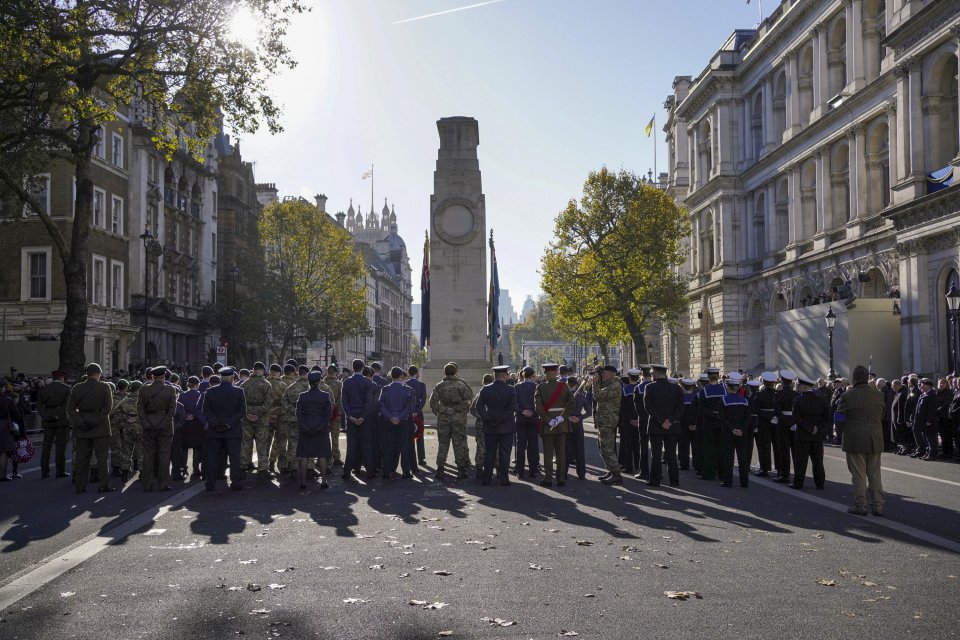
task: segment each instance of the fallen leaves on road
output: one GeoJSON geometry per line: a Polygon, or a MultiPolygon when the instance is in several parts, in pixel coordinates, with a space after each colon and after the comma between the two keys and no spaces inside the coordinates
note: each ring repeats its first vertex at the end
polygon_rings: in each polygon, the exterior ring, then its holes
{"type": "Polygon", "coordinates": [[[641,550],[640,549],[630,545],[626,545],[622,546],[622,551],[627,552],[638,552],[641,550]]]}
{"type": "Polygon", "coordinates": [[[596,597],[595,594],[591,593],[588,593],[583,595],[583,597],[588,598],[592,598],[596,597]]]}
{"type": "Polygon", "coordinates": [[[248,565],[257,563],[257,559],[253,558],[255,559],[243,560],[239,561],[240,564],[248,565]]]}
{"type": "Polygon", "coordinates": [[[70,591],[66,591],[68,592],[62,592],[60,595],[65,598],[74,596],[77,593],[70,591]]]}
{"type": "Polygon", "coordinates": [[[293,567],[286,567],[288,568],[279,569],[275,569],[274,572],[277,573],[291,572],[295,570],[295,568],[293,567]]]}
{"type": "Polygon", "coordinates": [[[832,579],[826,579],[822,578],[817,580],[817,584],[819,584],[825,586],[830,586],[832,587],[837,585],[836,581],[832,579]]]}
{"type": "Polygon", "coordinates": [[[433,602],[431,603],[424,600],[412,599],[408,601],[408,605],[415,606],[419,606],[425,610],[436,609],[440,609],[444,607],[449,606],[447,603],[439,602],[433,602]]]}
{"type": "Polygon", "coordinates": [[[698,592],[688,591],[664,591],[664,595],[670,599],[674,599],[684,601],[690,598],[702,599],[702,595],[698,592]]]}
{"type": "Polygon", "coordinates": [[[557,635],[562,636],[579,636],[578,632],[571,630],[565,630],[561,629],[561,632],[557,635]]]}
{"type": "Polygon", "coordinates": [[[338,570],[339,568],[340,567],[332,566],[325,566],[321,568],[321,569],[325,571],[334,570],[338,570]]]}
{"type": "Polygon", "coordinates": [[[407,578],[411,575],[407,572],[402,572],[404,573],[400,573],[398,577],[401,578],[407,578]]]}
{"type": "Polygon", "coordinates": [[[445,570],[437,570],[432,572],[434,575],[443,576],[448,576],[452,575],[452,572],[445,570]]]}
{"type": "Polygon", "coordinates": [[[669,567],[668,565],[660,564],[656,564],[653,566],[655,566],[662,569],[668,569],[669,567]]]}
{"type": "Polygon", "coordinates": [[[262,589],[261,585],[254,583],[248,583],[246,586],[246,590],[253,592],[257,592],[262,590],[262,589]]]}
{"type": "Polygon", "coordinates": [[[878,586],[877,583],[870,581],[863,581],[861,584],[866,587],[874,587],[878,586]]]}
{"type": "Polygon", "coordinates": [[[594,543],[590,541],[586,540],[577,540],[576,543],[579,546],[592,546],[594,543]]]}
{"type": "Polygon", "coordinates": [[[497,618],[484,617],[479,620],[486,622],[492,626],[499,626],[503,627],[514,626],[518,623],[514,621],[497,618]]]}
{"type": "Polygon", "coordinates": [[[286,587],[286,586],[287,585],[283,584],[272,583],[268,585],[268,588],[272,590],[282,589],[286,587]]]}
{"type": "Polygon", "coordinates": [[[453,635],[453,631],[451,630],[443,630],[438,633],[439,636],[451,636],[453,635]]]}
{"type": "Polygon", "coordinates": [[[534,570],[542,570],[543,568],[542,566],[534,563],[530,563],[529,565],[529,569],[534,570]]]}
{"type": "Polygon", "coordinates": [[[248,612],[252,615],[266,615],[272,612],[268,609],[262,608],[258,609],[255,609],[248,612]]]}
{"type": "Polygon", "coordinates": [[[370,601],[366,599],[354,598],[347,598],[343,599],[344,604],[345,603],[349,604],[366,603],[370,601]]]}

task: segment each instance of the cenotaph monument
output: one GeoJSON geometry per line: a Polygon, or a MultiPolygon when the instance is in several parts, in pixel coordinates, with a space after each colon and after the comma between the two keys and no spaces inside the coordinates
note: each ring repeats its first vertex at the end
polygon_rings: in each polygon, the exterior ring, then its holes
{"type": "Polygon", "coordinates": [[[428,394],[443,375],[443,366],[452,360],[459,365],[461,378],[468,383],[475,392],[479,390],[483,374],[490,372],[490,355],[487,337],[487,245],[485,217],[485,198],[482,191],[477,149],[479,142],[478,121],[468,117],[441,118],[437,123],[440,139],[440,146],[434,174],[434,190],[430,203],[430,343],[422,377],[428,388],[428,394]]]}

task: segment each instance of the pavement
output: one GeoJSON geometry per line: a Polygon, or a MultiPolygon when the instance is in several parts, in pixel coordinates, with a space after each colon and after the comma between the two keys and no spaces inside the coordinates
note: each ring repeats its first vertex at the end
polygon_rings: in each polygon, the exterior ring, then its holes
{"type": "MultiPolygon", "coordinates": [[[[69,480],[43,479],[27,466],[22,480],[0,484],[0,638],[351,638],[663,638],[672,637],[749,638],[794,637],[949,638],[960,636],[957,611],[960,589],[960,464],[883,456],[883,479],[888,498],[885,518],[847,515],[851,494],[845,460],[837,447],[826,448],[827,489],[797,491],[758,477],[746,488],[723,488],[682,471],[680,488],[656,487],[629,478],[623,487],[605,487],[596,480],[602,467],[590,432],[588,479],[571,478],[562,490],[516,479],[510,487],[482,486],[474,480],[437,482],[427,473],[412,481],[392,480],[347,485],[335,475],[328,490],[300,489],[294,480],[248,481],[244,491],[203,492],[202,483],[178,485],[176,492],[146,494],[132,481],[119,493],[74,495],[69,480]],[[695,592],[685,600],[668,598],[666,591],[695,592]]],[[[428,429],[427,448],[432,470],[437,440],[428,429]]]]}

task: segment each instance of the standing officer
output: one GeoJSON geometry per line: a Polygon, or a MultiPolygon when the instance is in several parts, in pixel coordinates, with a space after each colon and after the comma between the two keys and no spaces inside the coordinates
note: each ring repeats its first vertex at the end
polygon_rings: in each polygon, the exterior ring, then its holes
{"type": "Polygon", "coordinates": [[[651,465],[650,460],[650,435],[648,431],[649,416],[644,406],[643,397],[646,387],[652,380],[652,370],[650,366],[640,366],[642,378],[638,382],[633,393],[634,404],[637,412],[638,424],[636,439],[633,446],[635,454],[633,461],[637,471],[635,477],[644,480],[648,479],[651,465]]]}
{"type": "Polygon", "coordinates": [[[355,359],[352,364],[354,374],[343,382],[342,397],[342,408],[347,420],[347,451],[342,478],[346,481],[355,481],[353,473],[359,474],[361,465],[365,465],[367,472],[367,479],[372,479],[374,475],[372,440],[373,418],[376,414],[377,386],[362,374],[365,367],[363,360],[355,359]]]}
{"type": "Polygon", "coordinates": [[[242,434],[242,422],[247,411],[243,389],[234,385],[236,370],[232,367],[224,367],[219,370],[220,384],[209,387],[204,396],[202,409],[207,425],[207,433],[206,460],[204,466],[204,480],[207,491],[214,491],[217,479],[224,473],[228,457],[230,469],[230,489],[236,491],[241,490],[242,466],[240,453],[242,434]]]}
{"type": "Polygon", "coordinates": [[[478,395],[477,410],[483,423],[486,450],[484,464],[484,472],[481,483],[488,486],[492,480],[493,466],[497,463],[500,486],[510,486],[509,476],[510,452],[513,442],[515,427],[515,417],[517,409],[517,395],[514,387],[508,384],[509,374],[509,367],[504,365],[491,368],[495,377],[494,382],[483,387],[478,395]]]}
{"type": "MultiPolygon", "coordinates": [[[[476,480],[482,479],[485,462],[485,436],[483,430],[483,423],[481,418],[477,409],[477,404],[479,400],[479,391],[472,400],[469,412],[475,419],[474,431],[475,435],[475,457],[474,457],[476,480]]],[[[494,377],[492,373],[486,373],[482,379],[481,388],[493,383],[494,377]]]]}
{"type": "MultiPolygon", "coordinates": [[[[722,412],[724,399],[726,392],[724,385],[720,383],[720,373],[719,368],[709,367],[706,372],[708,378],[707,383],[700,392],[698,396],[698,414],[699,422],[696,429],[700,432],[700,440],[702,450],[700,472],[699,476],[706,480],[715,480],[717,476],[721,453],[721,439],[723,428],[722,412]]],[[[737,381],[739,387],[739,377],[737,381]]]]}
{"type": "Polygon", "coordinates": [[[56,478],[70,477],[65,470],[65,451],[70,429],[70,425],[67,416],[67,407],[70,395],[70,387],[64,383],[65,373],[58,370],[51,373],[53,381],[38,390],[36,409],[42,420],[43,439],[40,463],[42,478],[50,478],[49,466],[51,449],[55,450],[55,460],[56,478]]]}
{"type": "Polygon", "coordinates": [[[143,461],[140,476],[144,491],[150,492],[157,488],[164,492],[170,490],[170,462],[171,444],[174,433],[174,419],[177,409],[177,393],[173,386],[166,383],[167,369],[162,366],[152,368],[153,381],[140,390],[137,407],[139,419],[143,429],[143,461]]]}
{"type": "Polygon", "coordinates": [[[680,420],[680,432],[678,438],[678,470],[689,470],[692,448],[695,457],[694,438],[697,420],[696,413],[696,381],[691,378],[681,378],[680,383],[683,395],[683,407],[680,420]]]}
{"type": "Polygon", "coordinates": [[[579,479],[584,480],[586,475],[584,420],[592,415],[592,403],[575,376],[569,376],[566,381],[574,400],[574,409],[568,420],[570,424],[570,432],[567,438],[567,465],[576,464],[577,475],[579,479]]]}
{"type": "Polygon", "coordinates": [[[917,439],[923,448],[923,455],[918,457],[925,461],[930,461],[936,457],[938,429],[938,402],[937,393],[932,380],[924,377],[920,382],[921,394],[917,403],[914,418],[914,433],[918,434],[917,439]]]}
{"type": "Polygon", "coordinates": [[[598,432],[598,443],[601,456],[609,472],[599,479],[603,484],[622,485],[623,481],[615,449],[616,435],[619,418],[621,399],[623,395],[621,384],[616,377],[617,371],[616,367],[612,365],[605,365],[601,370],[601,378],[599,386],[594,389],[594,398],[596,402],[595,419],[595,426],[598,432]]]}
{"type": "Polygon", "coordinates": [[[125,379],[119,379],[116,384],[116,390],[113,396],[113,404],[114,408],[111,414],[111,457],[112,477],[117,478],[121,477],[120,461],[119,461],[124,435],[125,422],[117,416],[117,410],[122,400],[126,398],[128,394],[129,382],[125,379]]]}
{"type": "Polygon", "coordinates": [[[265,377],[265,364],[258,361],[254,365],[252,374],[240,384],[246,398],[247,410],[242,429],[241,456],[245,469],[253,470],[252,459],[253,445],[255,442],[258,458],[257,465],[258,479],[263,480],[269,479],[270,434],[269,418],[273,405],[273,388],[265,377]]]}
{"type": "MultiPolygon", "coordinates": [[[[76,465],[74,469],[74,480],[76,493],[84,492],[90,474],[89,470],[91,455],[95,452],[98,460],[103,460],[105,467],[108,454],[111,432],[109,416],[112,411],[112,394],[109,386],[101,381],[102,369],[97,363],[90,363],[86,368],[86,379],[72,388],[67,405],[67,417],[74,431],[74,448],[76,452],[76,465]]],[[[103,473],[98,476],[99,492],[107,492],[115,490],[109,486],[109,474],[103,473]]]]}
{"type": "Polygon", "coordinates": [[[324,376],[323,382],[329,389],[333,399],[333,407],[330,425],[331,453],[332,461],[330,467],[338,467],[343,465],[339,442],[340,438],[341,414],[342,383],[337,376],[337,367],[334,363],[327,366],[325,378],[324,376]]]}
{"type": "Polygon", "coordinates": [[[559,364],[547,363],[542,365],[546,380],[538,385],[535,394],[535,407],[541,422],[541,437],[543,441],[544,461],[544,477],[539,486],[551,487],[554,473],[554,460],[556,460],[557,487],[565,486],[567,474],[566,451],[566,442],[569,429],[568,417],[572,414],[575,408],[574,397],[567,385],[558,379],[559,364]]]}
{"type": "Polygon", "coordinates": [[[426,465],[424,433],[424,424],[423,409],[426,403],[427,397],[427,391],[426,386],[419,378],[419,369],[414,365],[410,365],[408,369],[409,379],[405,382],[414,392],[416,401],[414,410],[413,419],[416,429],[416,450],[418,463],[421,467],[426,465]]]}
{"type": "Polygon", "coordinates": [[[300,394],[309,390],[308,375],[310,371],[306,365],[299,365],[297,369],[298,376],[284,391],[281,401],[281,406],[283,413],[283,419],[286,425],[285,429],[286,441],[286,451],[279,454],[280,460],[279,467],[288,469],[291,478],[297,478],[298,471],[297,454],[297,444],[299,433],[299,422],[296,416],[296,404],[300,394]]]}
{"type": "MultiPolygon", "coordinates": [[[[774,424],[776,413],[776,393],[777,374],[773,372],[763,372],[760,377],[763,386],[757,391],[752,400],[757,419],[756,445],[758,453],[758,459],[760,470],[756,473],[757,477],[768,477],[770,472],[773,467],[771,463],[771,451],[775,429],[774,424]]],[[[776,462],[779,471],[779,457],[776,462]]]]}
{"type": "Polygon", "coordinates": [[[270,383],[272,390],[272,407],[270,408],[268,421],[269,429],[269,444],[268,471],[272,474],[278,474],[277,463],[279,459],[279,443],[278,432],[282,414],[282,395],[287,386],[282,376],[284,370],[278,363],[272,363],[269,368],[269,373],[266,379],[270,383]]]}
{"type": "Polygon", "coordinates": [[[622,390],[622,395],[618,427],[619,435],[618,459],[622,472],[629,474],[639,473],[639,437],[640,419],[638,413],[638,405],[642,408],[642,397],[637,402],[634,393],[640,381],[640,369],[629,369],[625,377],[621,378],[622,390]]]}
{"type": "MultiPolygon", "coordinates": [[[[385,422],[379,412],[379,405],[375,402],[375,408],[376,414],[371,421],[371,425],[373,429],[372,438],[373,463],[372,467],[375,474],[384,468],[386,444],[385,439],[385,422]]],[[[376,386],[375,395],[375,401],[379,398],[380,391],[391,382],[382,374],[383,366],[381,362],[374,362],[369,366],[372,370],[372,374],[370,378],[376,386]]]]}
{"type": "Polygon", "coordinates": [[[830,432],[832,423],[829,401],[815,391],[815,383],[808,377],[798,376],[797,381],[799,393],[794,402],[793,414],[796,421],[794,448],[795,453],[794,460],[795,471],[793,482],[790,486],[796,489],[803,489],[808,459],[812,461],[812,469],[815,486],[821,490],[825,488],[824,441],[830,432]]]}
{"type": "Polygon", "coordinates": [[[753,440],[750,430],[751,407],[747,398],[739,394],[742,376],[739,372],[730,372],[725,382],[726,392],[722,399],[721,411],[721,446],[720,469],[721,487],[732,487],[734,454],[736,454],[741,487],[747,487],[749,482],[750,468],[753,440]]]}
{"type": "Polygon", "coordinates": [[[202,477],[203,448],[205,437],[205,423],[202,411],[202,395],[199,389],[200,380],[194,376],[190,376],[187,382],[188,390],[180,396],[180,401],[184,408],[184,425],[182,431],[182,441],[184,465],[186,465],[187,450],[192,450],[192,464],[191,481],[196,481],[202,477]]]}
{"type": "Polygon", "coordinates": [[[795,419],[793,415],[793,405],[797,395],[793,387],[797,375],[792,370],[780,370],[780,379],[783,387],[777,393],[775,406],[774,429],[774,452],[777,457],[777,466],[778,477],[773,480],[779,483],[789,483],[792,457],[795,419]]]}
{"type": "Polygon", "coordinates": [[[681,417],[684,406],[684,394],[680,387],[667,379],[667,366],[660,364],[651,364],[651,369],[654,380],[646,385],[643,391],[644,408],[648,418],[647,431],[652,449],[652,457],[647,485],[660,486],[662,474],[661,452],[665,449],[670,486],[679,486],[679,475],[677,455],[677,441],[682,428],[681,417]]]}
{"type": "Polygon", "coordinates": [[[404,373],[400,367],[393,367],[390,372],[391,383],[381,389],[378,405],[381,417],[382,415],[386,447],[384,453],[385,464],[381,471],[384,480],[390,479],[399,461],[402,471],[402,478],[412,479],[415,462],[411,457],[411,450],[409,446],[413,438],[413,433],[411,417],[413,413],[416,401],[413,390],[400,381],[404,373]]]}
{"type": "Polygon", "coordinates": [[[469,465],[469,452],[466,433],[467,414],[474,395],[469,386],[457,376],[458,368],[456,363],[451,362],[444,366],[444,378],[433,389],[429,402],[432,410],[437,417],[438,452],[436,478],[443,481],[445,474],[445,466],[449,448],[452,439],[458,480],[467,477],[469,465]]]}
{"type": "Polygon", "coordinates": [[[529,469],[529,478],[534,479],[537,475],[540,456],[539,451],[538,432],[540,428],[540,422],[536,412],[535,396],[537,384],[534,380],[535,370],[528,366],[522,369],[521,374],[523,381],[514,385],[517,396],[517,413],[515,417],[516,429],[516,451],[514,469],[518,478],[524,478],[525,464],[529,469]]]}
{"type": "Polygon", "coordinates": [[[127,482],[132,472],[134,451],[137,443],[142,443],[143,431],[139,415],[139,393],[144,384],[137,379],[128,385],[128,392],[126,396],[115,409],[111,417],[111,426],[113,427],[122,422],[122,440],[112,451],[116,466],[120,466],[120,477],[123,483],[127,482]]]}
{"type": "MultiPolygon", "coordinates": [[[[280,379],[283,388],[280,399],[280,408],[277,429],[274,435],[274,441],[271,448],[270,461],[271,468],[275,467],[280,474],[286,474],[291,471],[290,460],[288,456],[289,446],[289,436],[291,423],[296,421],[295,414],[289,415],[288,406],[284,398],[285,391],[298,379],[298,366],[287,362],[283,368],[283,374],[280,379]]],[[[296,400],[293,399],[294,409],[296,400]]]]}
{"type": "Polygon", "coordinates": [[[857,515],[867,515],[867,489],[871,492],[872,511],[875,516],[884,516],[885,497],[882,486],[880,461],[883,448],[883,438],[881,422],[884,407],[882,394],[868,383],[868,369],[858,364],[854,369],[851,377],[853,386],[841,396],[834,418],[835,423],[842,423],[843,435],[841,443],[846,456],[854,490],[854,501],[848,512],[857,515]]]}

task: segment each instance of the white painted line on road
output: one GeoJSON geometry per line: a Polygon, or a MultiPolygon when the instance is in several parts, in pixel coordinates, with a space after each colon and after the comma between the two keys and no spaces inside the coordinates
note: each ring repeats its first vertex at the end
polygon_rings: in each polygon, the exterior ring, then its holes
{"type": "Polygon", "coordinates": [[[855,516],[847,513],[847,506],[830,500],[806,493],[802,490],[792,489],[786,485],[770,482],[759,482],[751,480],[750,486],[761,486],[811,502],[821,506],[844,514],[852,518],[863,519],[871,524],[887,528],[916,539],[951,551],[960,554],[960,542],[956,542],[914,527],[897,522],[884,517],[866,516],[855,516]]]}
{"type": "MultiPolygon", "coordinates": [[[[960,487],[960,482],[953,481],[915,473],[887,467],[881,466],[881,470],[885,471],[914,477],[918,478],[942,483],[954,486],[960,487]]],[[[836,456],[826,455],[824,457],[840,461],[845,463],[847,459],[836,456]]]]}
{"type": "Polygon", "coordinates": [[[92,557],[112,544],[121,541],[133,533],[153,523],[174,508],[182,504],[205,489],[204,483],[198,483],[172,496],[161,506],[155,505],[102,534],[95,534],[86,541],[60,556],[51,556],[41,562],[40,566],[19,577],[0,588],[0,611],[3,611],[21,599],[92,557]]]}

